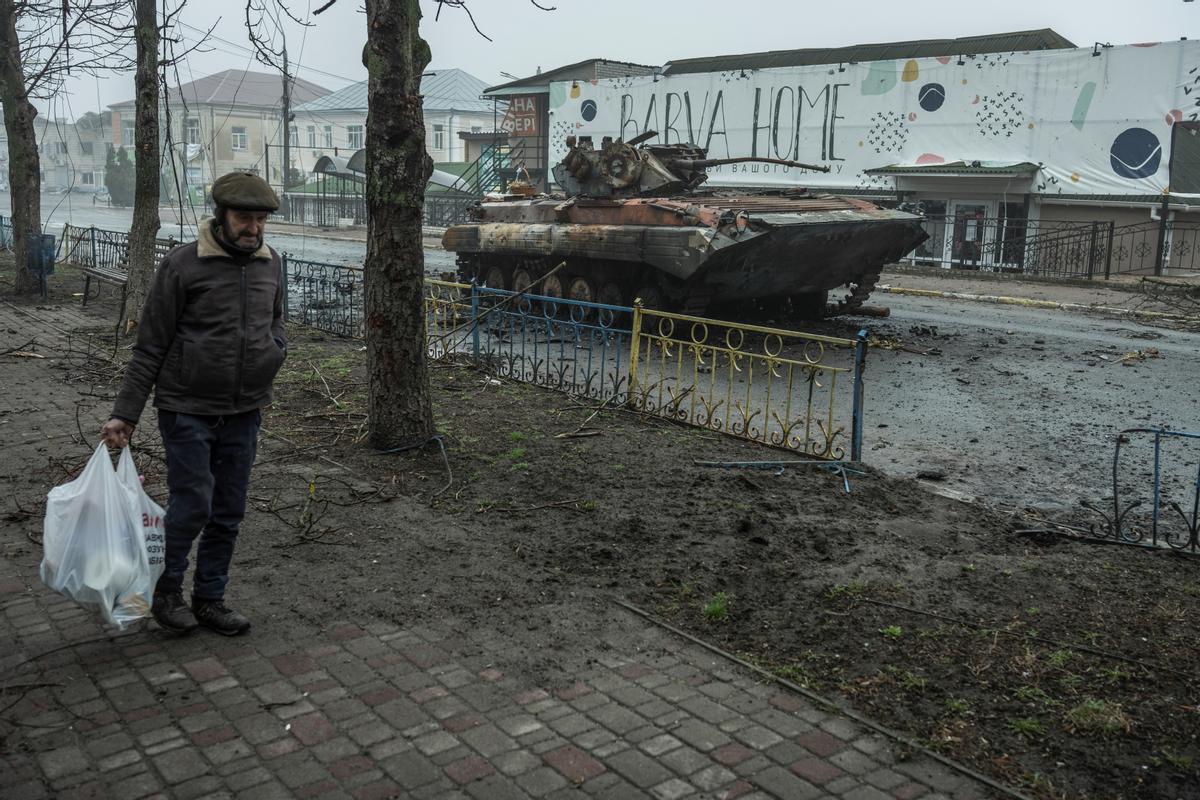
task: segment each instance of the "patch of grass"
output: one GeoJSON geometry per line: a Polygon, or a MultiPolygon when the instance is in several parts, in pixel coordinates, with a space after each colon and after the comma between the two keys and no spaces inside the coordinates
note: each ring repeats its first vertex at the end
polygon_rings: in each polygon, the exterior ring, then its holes
{"type": "Polygon", "coordinates": [[[1045,733],[1045,725],[1040,719],[1029,717],[1031,718],[1022,718],[1008,719],[1006,722],[1007,727],[1014,732],[1024,738],[1031,739],[1037,738],[1045,733]]]}
{"type": "Polygon", "coordinates": [[[1069,692],[1074,692],[1083,685],[1084,679],[1082,675],[1072,673],[1063,676],[1059,680],[1059,685],[1069,692]]]}
{"type": "Polygon", "coordinates": [[[1133,677],[1132,673],[1125,670],[1119,667],[1104,668],[1100,674],[1107,683],[1111,684],[1120,682],[1133,677]]]}
{"type": "Polygon", "coordinates": [[[751,505],[747,503],[742,502],[738,502],[734,504],[733,508],[738,511],[747,512],[751,511],[751,505]]]}
{"type": "Polygon", "coordinates": [[[613,471],[622,471],[626,469],[626,465],[620,463],[612,465],[613,471]]]}
{"type": "Polygon", "coordinates": [[[1089,698],[1066,712],[1065,717],[1070,732],[1088,735],[1111,735],[1121,732],[1129,733],[1132,728],[1132,721],[1123,710],[1120,704],[1093,698],[1089,698]]]}
{"type": "Polygon", "coordinates": [[[828,597],[833,598],[843,597],[852,598],[857,598],[863,596],[866,592],[867,587],[865,583],[858,581],[853,581],[848,584],[838,584],[833,586],[827,593],[828,597]]]}
{"type": "Polygon", "coordinates": [[[525,457],[526,453],[526,449],[522,447],[514,447],[505,453],[505,457],[512,461],[519,461],[525,457]]]}
{"type": "Polygon", "coordinates": [[[961,570],[968,573],[975,572],[978,568],[976,564],[973,563],[969,563],[962,566],[961,570]]]}
{"type": "Polygon", "coordinates": [[[1070,650],[1060,649],[1052,652],[1048,655],[1047,659],[1050,665],[1054,667],[1060,668],[1064,667],[1073,659],[1074,655],[1070,650]]]}
{"type": "Polygon", "coordinates": [[[1182,770],[1191,770],[1195,762],[1191,756],[1181,755],[1168,750],[1164,748],[1162,751],[1162,760],[1174,768],[1182,770]]]}
{"type": "Polygon", "coordinates": [[[959,715],[967,714],[970,710],[970,703],[964,699],[948,698],[944,703],[946,709],[951,713],[959,715]]]}
{"type": "Polygon", "coordinates": [[[891,625],[883,627],[879,631],[885,638],[898,639],[902,637],[903,633],[901,626],[895,625],[891,625]]]}
{"type": "Polygon", "coordinates": [[[812,684],[813,678],[811,674],[802,666],[798,664],[789,664],[776,667],[771,670],[772,674],[806,688],[812,684]]]}
{"type": "Polygon", "coordinates": [[[593,512],[597,510],[598,506],[597,502],[594,500],[585,500],[581,505],[581,509],[586,512],[593,512]]]}
{"type": "Polygon", "coordinates": [[[525,434],[519,431],[510,431],[508,435],[509,440],[513,442],[520,442],[526,439],[525,434]]]}
{"type": "Polygon", "coordinates": [[[1180,587],[1180,591],[1185,595],[1192,597],[1200,597],[1200,583],[1196,584],[1185,584],[1180,587]]]}
{"type": "Polygon", "coordinates": [[[1031,616],[1036,615],[1040,613],[1040,608],[1036,606],[1031,606],[1026,609],[1026,614],[1031,616]]]}
{"type": "Polygon", "coordinates": [[[926,686],[926,679],[910,671],[893,666],[887,666],[884,670],[892,679],[899,688],[908,691],[918,691],[923,690],[926,686]]]}
{"type": "Polygon", "coordinates": [[[1054,701],[1045,691],[1038,687],[1034,686],[1022,686],[1017,688],[1015,694],[1016,698],[1024,702],[1037,705],[1048,706],[1054,705],[1054,701]]]}
{"type": "Polygon", "coordinates": [[[703,607],[702,610],[703,617],[710,622],[720,622],[726,620],[729,614],[729,597],[724,591],[716,593],[703,607]]]}
{"type": "Polygon", "coordinates": [[[511,467],[513,470],[522,471],[527,471],[530,467],[530,463],[522,461],[518,461],[513,463],[511,467]]]}

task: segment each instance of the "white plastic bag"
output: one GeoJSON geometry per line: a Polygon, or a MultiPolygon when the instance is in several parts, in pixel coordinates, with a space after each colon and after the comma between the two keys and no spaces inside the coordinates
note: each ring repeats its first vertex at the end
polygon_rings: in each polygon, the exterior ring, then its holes
{"type": "Polygon", "coordinates": [[[101,443],[77,479],[49,491],[43,530],[44,553],[40,573],[46,586],[82,604],[96,606],[106,620],[122,629],[149,614],[154,585],[163,570],[164,540],[163,509],[143,492],[128,446],[122,449],[115,471],[105,445],[101,443]]]}

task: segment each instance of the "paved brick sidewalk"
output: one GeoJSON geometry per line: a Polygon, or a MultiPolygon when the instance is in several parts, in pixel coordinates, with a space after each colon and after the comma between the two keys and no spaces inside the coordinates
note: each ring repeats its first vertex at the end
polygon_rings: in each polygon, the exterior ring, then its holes
{"type": "MultiPolygon", "coordinates": [[[[585,653],[552,653],[556,663],[583,664],[571,682],[550,683],[536,675],[507,673],[504,664],[527,663],[517,644],[492,630],[445,619],[424,619],[402,626],[368,620],[314,623],[286,614],[272,618],[251,599],[240,605],[257,624],[248,636],[228,640],[204,631],[183,639],[166,636],[152,625],[112,640],[91,614],[44,588],[36,575],[41,552],[26,536],[39,522],[21,517],[7,499],[0,509],[0,703],[0,798],[40,798],[242,797],[415,798],[821,798],[971,798],[988,796],[986,788],[924,757],[900,761],[891,743],[839,715],[829,714],[688,642],[676,638],[614,605],[606,613],[622,620],[619,638],[598,642],[585,653]]],[[[5,376],[0,426],[27,457],[0,459],[0,481],[9,483],[72,442],[77,404],[92,429],[106,402],[89,396],[86,385],[59,381],[54,348],[64,348],[70,327],[102,322],[71,309],[43,310],[0,303],[0,351],[35,338],[45,359],[0,358],[5,376]]]]}
{"type": "Polygon", "coordinates": [[[89,613],[33,584],[33,565],[5,560],[0,577],[0,638],[13,644],[0,660],[4,741],[0,764],[0,794],[11,800],[51,797],[331,797],[379,798],[638,797],[919,798],[987,796],[978,785],[924,758],[898,763],[887,741],[756,679],[693,645],[681,643],[629,615],[640,643],[634,652],[606,654],[568,686],[540,686],[496,668],[511,645],[487,630],[458,631],[452,620],[416,627],[338,622],[322,628],[288,625],[284,633],[263,625],[242,639],[224,639],[206,633],[171,639],[152,627],[109,642],[89,613]]]}

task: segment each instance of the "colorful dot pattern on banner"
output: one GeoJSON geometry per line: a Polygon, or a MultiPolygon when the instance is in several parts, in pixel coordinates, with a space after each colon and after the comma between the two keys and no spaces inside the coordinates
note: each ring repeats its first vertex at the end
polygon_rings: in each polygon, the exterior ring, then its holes
{"type": "Polygon", "coordinates": [[[1162,146],[1157,136],[1145,129],[1135,127],[1126,130],[1116,137],[1110,151],[1110,162],[1113,170],[1118,176],[1135,179],[1146,178],[1156,173],[1161,162],[1162,146]]]}
{"type": "Polygon", "coordinates": [[[886,94],[897,85],[896,67],[894,62],[885,61],[881,62],[872,62],[869,67],[867,76],[861,83],[861,95],[869,96],[886,94]]]}
{"type": "Polygon", "coordinates": [[[946,98],[945,88],[940,83],[928,83],[921,87],[918,96],[918,102],[922,109],[928,112],[935,112],[941,108],[946,98]]]}

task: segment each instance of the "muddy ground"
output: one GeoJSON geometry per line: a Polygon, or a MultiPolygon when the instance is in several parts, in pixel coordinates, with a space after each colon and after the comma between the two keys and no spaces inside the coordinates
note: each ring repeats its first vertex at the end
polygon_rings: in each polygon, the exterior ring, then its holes
{"type": "MultiPolygon", "coordinates": [[[[625,599],[797,684],[828,694],[960,761],[1042,798],[1200,798],[1200,676],[1195,669],[1200,611],[1200,562],[1168,553],[1021,534],[1025,520],[930,494],[919,483],[876,474],[851,476],[848,494],[840,478],[822,470],[734,471],[696,466],[695,460],[742,461],[779,458],[779,452],[534,388],[499,380],[464,364],[437,364],[432,372],[437,424],[447,448],[380,456],[361,443],[365,389],[361,344],[296,329],[275,404],[268,412],[230,598],[253,594],[271,610],[261,625],[336,618],[404,621],[450,615],[487,624],[526,644],[524,662],[501,666],[550,682],[571,674],[575,659],[614,625],[613,600],[625,599]]],[[[50,454],[30,452],[28,479],[12,489],[2,527],[4,537],[37,539],[41,496],[86,460],[91,445],[81,440],[50,454]]],[[[48,392],[65,381],[103,398],[116,388],[102,350],[79,349],[43,370],[48,392]]],[[[136,441],[151,494],[165,494],[150,414],[136,441]]],[[[9,551],[36,560],[37,547],[9,551]]]]}

